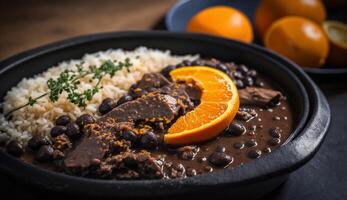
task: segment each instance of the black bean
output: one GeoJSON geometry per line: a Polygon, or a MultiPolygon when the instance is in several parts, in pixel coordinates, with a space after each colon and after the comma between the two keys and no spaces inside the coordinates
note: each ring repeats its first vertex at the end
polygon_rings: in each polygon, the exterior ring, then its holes
{"type": "Polygon", "coordinates": [[[281,140],[278,138],[271,138],[268,142],[268,144],[272,146],[276,146],[276,145],[280,144],[281,140]]]}
{"type": "Polygon", "coordinates": [[[216,152],[219,152],[224,153],[226,149],[225,147],[221,145],[217,145],[216,152]]]}
{"type": "Polygon", "coordinates": [[[164,76],[166,77],[170,77],[170,72],[175,69],[176,69],[176,66],[172,65],[170,65],[162,69],[160,73],[164,76]]]}
{"type": "Polygon", "coordinates": [[[281,134],[282,130],[278,128],[273,128],[269,130],[269,133],[271,137],[276,138],[281,138],[281,134]]]}
{"type": "Polygon", "coordinates": [[[182,63],[177,64],[175,67],[178,68],[184,67],[186,66],[182,63]]]}
{"type": "Polygon", "coordinates": [[[256,70],[252,70],[254,69],[250,70],[247,72],[247,75],[253,78],[254,78],[258,75],[257,74],[256,70]]]}
{"type": "Polygon", "coordinates": [[[107,98],[103,100],[98,109],[100,114],[103,115],[111,111],[114,107],[114,102],[112,98],[107,98]]]}
{"type": "Polygon", "coordinates": [[[11,141],[7,144],[6,149],[8,153],[16,157],[20,157],[24,152],[24,150],[22,144],[19,142],[14,140],[12,141],[11,141]]]}
{"type": "Polygon", "coordinates": [[[239,71],[244,74],[247,74],[248,70],[249,71],[248,67],[244,65],[240,65],[238,68],[239,71]]]}
{"type": "Polygon", "coordinates": [[[52,128],[50,132],[50,134],[53,138],[65,133],[66,131],[66,127],[62,126],[56,126],[52,128]]]}
{"type": "Polygon", "coordinates": [[[52,144],[52,143],[48,137],[46,136],[36,136],[32,137],[28,142],[27,145],[30,149],[35,151],[39,149],[40,147],[44,145],[48,145],[52,144]]]}
{"type": "Polygon", "coordinates": [[[214,68],[215,68],[227,74],[231,71],[230,70],[225,64],[221,63],[217,64],[214,68]]]}
{"type": "Polygon", "coordinates": [[[259,150],[251,150],[248,154],[249,157],[253,159],[259,158],[261,155],[261,151],[259,150]]]}
{"type": "Polygon", "coordinates": [[[236,71],[232,73],[233,77],[236,79],[243,79],[244,77],[241,72],[237,71],[236,71]]]}
{"type": "Polygon", "coordinates": [[[213,170],[214,169],[210,166],[205,166],[204,169],[204,171],[208,172],[212,172],[213,170]]]}
{"type": "Polygon", "coordinates": [[[92,115],[88,114],[83,114],[76,119],[76,124],[81,128],[83,128],[85,125],[90,124],[95,122],[95,118],[92,115]]]}
{"type": "Polygon", "coordinates": [[[65,133],[71,140],[75,140],[81,137],[80,129],[78,125],[75,123],[69,123],[66,128],[67,128],[66,133],[65,133]]]}
{"type": "Polygon", "coordinates": [[[257,146],[257,143],[255,139],[250,139],[252,140],[248,140],[245,144],[247,147],[252,147],[257,146]]]}
{"type": "Polygon", "coordinates": [[[215,152],[211,154],[209,158],[209,162],[214,165],[220,167],[224,167],[231,163],[233,160],[233,158],[225,153],[219,152],[215,152]]]}
{"type": "Polygon", "coordinates": [[[70,124],[71,118],[67,115],[63,115],[59,117],[58,117],[55,122],[56,125],[61,126],[66,126],[69,122],[70,124]]]}
{"type": "Polygon", "coordinates": [[[201,60],[197,59],[197,60],[192,61],[192,65],[194,65],[198,66],[203,65],[203,62],[201,60]]]}
{"type": "Polygon", "coordinates": [[[254,81],[252,77],[246,77],[244,80],[244,84],[247,86],[253,86],[254,85],[254,81]]]}
{"type": "Polygon", "coordinates": [[[43,145],[45,146],[41,146],[37,153],[36,152],[35,160],[39,162],[48,162],[53,160],[53,156],[54,148],[53,150],[52,146],[48,145],[43,145]]]}
{"type": "Polygon", "coordinates": [[[121,139],[123,139],[129,141],[133,144],[134,144],[138,141],[138,137],[134,132],[130,130],[125,130],[127,131],[123,131],[121,134],[121,139]]]}
{"type": "Polygon", "coordinates": [[[225,134],[227,135],[234,136],[239,136],[245,133],[246,132],[246,128],[241,124],[237,123],[233,123],[231,124],[230,124],[228,128],[225,130],[225,134]]]}
{"type": "Polygon", "coordinates": [[[192,66],[192,61],[186,60],[185,59],[182,63],[183,65],[188,66],[192,66]]]}
{"type": "Polygon", "coordinates": [[[242,143],[237,142],[233,144],[233,147],[236,149],[240,149],[244,148],[244,144],[242,143]]]}
{"type": "Polygon", "coordinates": [[[235,84],[238,89],[241,89],[245,88],[245,85],[243,81],[239,79],[235,81],[235,84]]]}
{"type": "Polygon", "coordinates": [[[117,100],[116,106],[118,106],[126,102],[134,100],[133,99],[133,97],[132,96],[127,94],[127,95],[122,96],[118,101],[117,100]]]}
{"type": "Polygon", "coordinates": [[[156,136],[153,132],[149,131],[146,134],[142,135],[141,139],[140,140],[140,145],[144,148],[149,149],[153,149],[157,147],[158,145],[158,140],[156,136]]]}

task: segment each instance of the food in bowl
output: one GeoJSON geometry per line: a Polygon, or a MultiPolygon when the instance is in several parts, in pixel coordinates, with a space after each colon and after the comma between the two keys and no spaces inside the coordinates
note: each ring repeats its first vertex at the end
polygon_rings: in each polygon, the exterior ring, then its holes
{"type": "Polygon", "coordinates": [[[82,59],[63,62],[34,77],[24,79],[9,91],[4,99],[0,127],[3,137],[10,137],[4,148],[7,152],[30,164],[63,173],[91,178],[114,179],[120,180],[178,178],[183,178],[239,166],[270,153],[281,146],[290,136],[292,128],[292,112],[284,89],[279,87],[267,77],[244,65],[221,61],[213,58],[201,58],[197,55],[174,56],[168,51],[153,50],[142,47],[132,51],[112,50],[85,55],[82,59]]]}

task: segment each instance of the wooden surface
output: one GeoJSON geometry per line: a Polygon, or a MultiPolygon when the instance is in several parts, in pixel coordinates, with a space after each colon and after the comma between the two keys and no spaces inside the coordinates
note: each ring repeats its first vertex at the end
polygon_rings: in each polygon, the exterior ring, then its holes
{"type": "Polygon", "coordinates": [[[69,1],[67,0],[0,0],[0,28],[1,32],[0,41],[0,60],[15,54],[47,43],[80,35],[102,32],[125,30],[141,30],[150,29],[165,13],[175,2],[175,0],[79,0],[69,1]]]}

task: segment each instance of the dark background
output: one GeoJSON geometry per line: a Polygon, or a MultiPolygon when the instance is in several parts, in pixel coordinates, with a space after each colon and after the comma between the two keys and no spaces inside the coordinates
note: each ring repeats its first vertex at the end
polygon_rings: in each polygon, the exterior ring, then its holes
{"type": "MultiPolygon", "coordinates": [[[[77,0],[73,1],[61,0],[14,0],[8,1],[0,0],[0,60],[17,53],[46,43],[79,35],[99,32],[123,30],[148,30],[157,24],[168,9],[174,4],[176,0],[113,0],[91,1],[77,0]]],[[[274,191],[261,199],[268,200],[308,200],[312,199],[319,200],[343,200],[347,198],[347,82],[335,82],[331,80],[329,84],[320,82],[318,83],[329,101],[332,113],[332,122],[328,135],[317,154],[313,159],[304,166],[293,173],[286,182],[274,191]]],[[[13,198],[34,199],[42,198],[59,199],[65,198],[64,194],[58,194],[48,191],[44,191],[22,183],[0,172],[0,195],[13,198]]]]}

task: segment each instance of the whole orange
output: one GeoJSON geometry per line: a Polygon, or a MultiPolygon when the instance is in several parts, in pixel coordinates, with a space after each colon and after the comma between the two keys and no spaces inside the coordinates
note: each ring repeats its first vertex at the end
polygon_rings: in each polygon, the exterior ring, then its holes
{"type": "Polygon", "coordinates": [[[325,8],[323,4],[320,0],[262,0],[258,6],[255,15],[255,23],[256,29],[262,39],[266,32],[266,30],[270,27],[273,22],[282,17],[289,16],[299,16],[307,18],[312,20],[320,24],[324,21],[326,17],[326,13],[325,8]]]}
{"type": "Polygon", "coordinates": [[[253,32],[251,24],[247,16],[240,11],[234,8],[227,6],[215,6],[203,10],[196,14],[189,22],[186,29],[190,32],[197,32],[210,34],[224,37],[238,40],[249,43],[253,41],[253,32]]]}
{"type": "Polygon", "coordinates": [[[329,42],[324,32],[319,25],[312,21],[308,19],[300,17],[292,16],[288,16],[280,19],[274,22],[265,34],[264,41],[265,46],[287,57],[295,62],[300,65],[306,67],[318,67],[325,63],[329,50],[329,42]]]}

